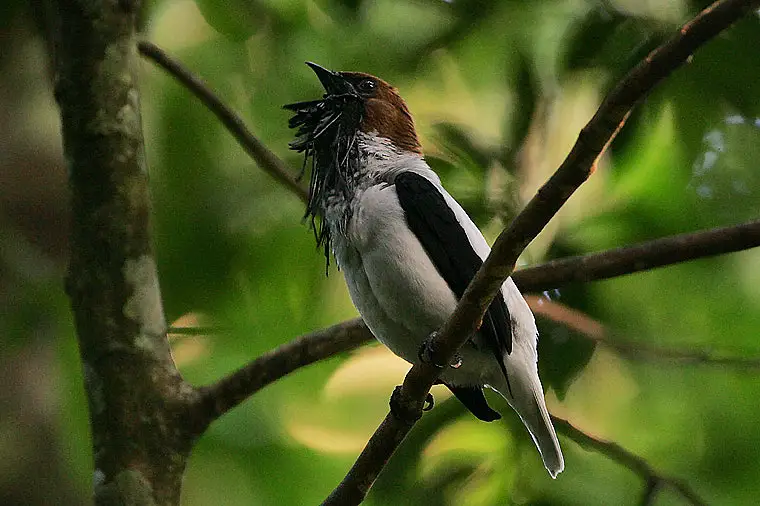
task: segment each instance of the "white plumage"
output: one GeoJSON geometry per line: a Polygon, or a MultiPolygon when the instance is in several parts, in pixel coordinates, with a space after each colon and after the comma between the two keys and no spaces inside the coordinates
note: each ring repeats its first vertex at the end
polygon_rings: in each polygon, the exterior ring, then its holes
{"type": "MultiPolygon", "coordinates": [[[[335,201],[326,214],[328,224],[346,223],[345,230],[332,230],[333,249],[336,259],[345,277],[352,300],[373,334],[397,355],[412,363],[418,361],[418,353],[424,339],[440,328],[456,307],[457,299],[428,256],[419,240],[408,227],[392,181],[400,172],[411,171],[423,176],[437,187],[466,233],[474,250],[484,260],[491,250],[480,231],[453,197],[442,187],[439,178],[418,154],[397,151],[386,139],[361,133],[359,145],[366,161],[358,181],[355,197],[350,201],[335,201]]],[[[459,369],[445,368],[440,376],[444,382],[459,386],[487,385],[502,395],[523,420],[541,453],[545,466],[553,477],[563,470],[564,463],[555,432],[550,422],[538,374],[536,347],[538,333],[532,312],[510,277],[501,287],[513,322],[513,352],[504,357],[514,398],[510,396],[504,376],[494,356],[468,343],[460,351],[462,365],[459,369]]]]}

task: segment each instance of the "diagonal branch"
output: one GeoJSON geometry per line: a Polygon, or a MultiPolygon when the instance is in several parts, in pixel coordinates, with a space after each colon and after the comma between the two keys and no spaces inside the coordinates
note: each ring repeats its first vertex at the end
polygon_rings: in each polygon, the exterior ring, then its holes
{"type": "Polygon", "coordinates": [[[713,229],[662,238],[630,246],[587,255],[565,258],[517,271],[512,276],[521,291],[538,292],[554,288],[567,283],[592,281],[610,278],[647,270],[691,260],[744,250],[760,246],[760,220],[740,225],[713,229]]]}
{"type": "MultiPolygon", "coordinates": [[[[628,74],[608,96],[590,122],[583,128],[575,145],[561,166],[496,241],[491,253],[462,297],[455,311],[443,327],[435,340],[432,362],[446,364],[466,339],[476,331],[477,324],[504,280],[511,274],[518,256],[590,174],[597,159],[622,125],[633,107],[661,81],[687,60],[696,49],[760,4],[758,0],[723,0],[713,4],[684,26],[677,35],[654,51],[628,74]]],[[[327,498],[324,505],[360,504],[395,450],[421,416],[423,403],[439,372],[433,365],[423,363],[414,365],[407,375],[401,388],[394,393],[399,409],[386,416],[344,479],[327,498]]]]}
{"type": "Polygon", "coordinates": [[[193,74],[175,59],[171,58],[167,53],[153,43],[146,41],[140,41],[137,46],[141,54],[161,67],[174,77],[195,95],[222,123],[232,134],[241,146],[256,162],[261,168],[275,179],[282,183],[304,202],[308,200],[308,193],[293,176],[289,167],[274,153],[250,132],[241,118],[233,110],[223,103],[215,93],[198,77],[193,74]]]}
{"type": "Polygon", "coordinates": [[[694,506],[706,506],[706,502],[686,483],[680,479],[663,474],[655,470],[645,459],[630,452],[618,444],[593,437],[587,433],[575,427],[568,421],[552,415],[552,421],[557,431],[585,448],[602,454],[631,470],[645,482],[647,497],[651,500],[651,495],[656,494],[659,488],[664,485],[674,489],[694,506]]]}

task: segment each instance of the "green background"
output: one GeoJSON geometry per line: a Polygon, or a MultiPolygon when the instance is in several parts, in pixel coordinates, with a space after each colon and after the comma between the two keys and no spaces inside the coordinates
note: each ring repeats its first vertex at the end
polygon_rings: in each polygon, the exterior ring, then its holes
{"type": "MultiPolygon", "coordinates": [[[[705,2],[382,0],[255,1],[148,1],[143,22],[144,34],[197,72],[295,172],[302,160],[288,149],[287,113],[280,105],[321,96],[320,84],[303,62],[310,59],[332,69],[371,72],[398,86],[415,117],[428,160],[491,240],[559,164],[608,89],[643,56],[704,6],[705,2]]],[[[760,380],[760,253],[750,251],[600,282],[567,285],[529,298],[539,318],[541,370],[550,410],[592,435],[616,442],[647,460],[657,471],[686,480],[709,504],[754,505],[760,493],[760,380]],[[653,348],[737,359],[735,364],[671,360],[646,351],[653,348]],[[551,308],[570,309],[567,325],[545,315],[551,308]],[[589,328],[608,343],[596,345],[588,337],[589,328]]],[[[355,316],[340,273],[332,267],[329,276],[303,216],[303,204],[257,168],[207,110],[184,89],[148,61],[140,61],[139,72],[154,212],[154,235],[167,319],[178,325],[197,323],[225,329],[212,335],[173,337],[174,356],[186,378],[198,385],[211,382],[262,353],[297,336],[355,316]]],[[[68,192],[45,39],[37,28],[42,12],[15,0],[0,6],[0,382],[0,504],[89,504],[92,472],[87,414],[76,341],[63,283],[67,260],[68,192]]],[[[708,44],[639,106],[593,176],[522,256],[522,265],[758,218],[760,206],[760,19],[754,14],[708,44]]],[[[196,447],[184,483],[183,505],[318,504],[341,479],[385,413],[392,388],[401,381],[408,366],[375,344],[296,372],[264,390],[213,425],[196,447]]],[[[377,482],[366,504],[487,505],[505,504],[620,505],[641,503],[644,484],[628,469],[561,436],[567,470],[551,481],[526,433],[503,401],[490,397],[506,419],[489,425],[478,421],[436,389],[438,406],[423,418],[377,482]]],[[[685,504],[675,491],[661,489],[652,504],[685,504]]]]}

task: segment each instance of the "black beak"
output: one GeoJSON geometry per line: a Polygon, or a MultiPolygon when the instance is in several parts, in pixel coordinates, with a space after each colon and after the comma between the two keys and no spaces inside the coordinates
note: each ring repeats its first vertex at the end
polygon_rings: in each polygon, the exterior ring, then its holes
{"type": "Polygon", "coordinates": [[[350,85],[339,73],[331,71],[313,62],[306,62],[306,64],[314,71],[328,95],[333,95],[349,93],[353,91],[350,85]]]}

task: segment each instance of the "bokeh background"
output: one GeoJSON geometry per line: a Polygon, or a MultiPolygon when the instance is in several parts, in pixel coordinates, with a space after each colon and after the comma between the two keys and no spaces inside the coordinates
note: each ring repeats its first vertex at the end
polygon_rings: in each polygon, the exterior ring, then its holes
{"type": "MultiPolygon", "coordinates": [[[[145,5],[144,36],[179,58],[243,116],[256,134],[297,170],[302,161],[286,147],[291,136],[281,104],[320,97],[320,85],[303,61],[311,60],[333,69],[369,71],[397,85],[414,113],[429,161],[491,239],[556,168],[605,93],[632,65],[707,3],[698,1],[440,0],[152,0],[145,5]]],[[[760,335],[760,251],[749,251],[601,282],[569,285],[529,297],[539,317],[541,370],[551,410],[591,434],[620,443],[664,473],[684,479],[711,504],[751,505],[760,497],[760,335]],[[734,364],[670,360],[652,348],[748,361],[734,364]]],[[[210,382],[281,343],[356,315],[337,269],[324,274],[324,261],[302,216],[304,205],[257,168],[202,105],[153,64],[142,60],[139,70],[154,212],[154,233],[167,316],[176,327],[199,324],[222,329],[207,335],[172,337],[174,355],[184,375],[197,385],[210,382]]],[[[4,1],[0,7],[0,504],[89,504],[92,470],[86,405],[72,321],[62,284],[67,262],[68,195],[46,38],[39,27],[51,11],[45,2],[4,1]]],[[[710,43],[638,108],[592,177],[522,256],[522,265],[758,218],[760,206],[760,19],[755,14],[710,43]]],[[[387,399],[408,367],[376,344],[301,370],[267,388],[212,426],[196,448],[184,484],[183,505],[293,505],[318,503],[337,484],[387,410],[387,399]]],[[[489,397],[506,419],[490,424],[480,423],[437,389],[438,407],[427,413],[376,484],[366,504],[487,505],[506,504],[619,505],[642,503],[643,484],[629,469],[561,437],[568,468],[555,482],[548,477],[527,434],[501,399],[489,397]]],[[[651,504],[685,504],[673,490],[663,489],[651,504]]]]}

